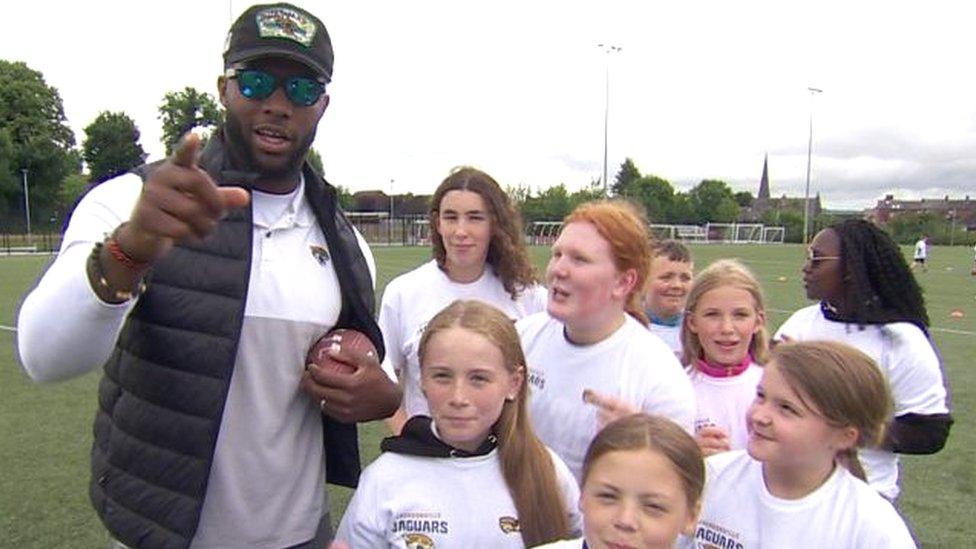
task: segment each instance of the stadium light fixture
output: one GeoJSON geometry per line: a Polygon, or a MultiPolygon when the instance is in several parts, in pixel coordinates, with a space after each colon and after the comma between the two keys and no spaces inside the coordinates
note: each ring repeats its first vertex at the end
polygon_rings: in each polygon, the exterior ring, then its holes
{"type": "Polygon", "coordinates": [[[807,87],[810,94],[809,129],[808,146],[808,153],[804,202],[803,242],[806,245],[809,241],[809,231],[810,225],[809,221],[810,213],[810,183],[812,150],[813,120],[813,100],[814,96],[823,92],[824,90],[812,87],[807,87]]]}
{"type": "Polygon", "coordinates": [[[606,197],[608,190],[608,129],[609,107],[609,67],[610,63],[609,54],[621,52],[622,48],[616,45],[600,43],[597,46],[607,54],[605,69],[605,105],[604,128],[603,174],[603,192],[606,197]]]}

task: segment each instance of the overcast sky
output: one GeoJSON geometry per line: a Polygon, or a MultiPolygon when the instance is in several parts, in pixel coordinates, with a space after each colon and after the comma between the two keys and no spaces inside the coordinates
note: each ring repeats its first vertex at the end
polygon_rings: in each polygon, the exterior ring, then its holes
{"type": "MultiPolygon", "coordinates": [[[[726,180],[734,189],[756,192],[766,152],[773,194],[802,195],[806,176],[808,125],[813,114],[812,192],[820,191],[828,208],[864,208],[888,192],[904,198],[976,195],[976,9],[972,2],[758,1],[677,2],[389,1],[305,0],[297,3],[321,17],[332,36],[336,57],[332,99],[315,139],[330,182],[355,190],[376,189],[430,193],[454,165],[474,165],[494,175],[504,185],[526,184],[535,189],[563,182],[573,191],[602,176],[606,72],[609,67],[609,176],[629,156],[643,173],[659,175],[685,191],[705,177],[726,180]],[[623,51],[608,56],[596,44],[618,45],[623,51]],[[809,85],[824,91],[811,100],[809,85]]],[[[214,94],[226,33],[232,21],[252,3],[242,0],[90,1],[74,2],[34,0],[4,4],[0,59],[24,61],[60,91],[68,120],[80,144],[84,129],[102,110],[123,111],[136,121],[151,159],[161,158],[159,107],[164,93],[190,86],[214,94]]]]}

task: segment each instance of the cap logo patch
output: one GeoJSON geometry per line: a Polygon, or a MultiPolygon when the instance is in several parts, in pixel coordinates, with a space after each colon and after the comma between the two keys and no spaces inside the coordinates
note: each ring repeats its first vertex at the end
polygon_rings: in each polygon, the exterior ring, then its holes
{"type": "Polygon", "coordinates": [[[308,16],[295,10],[281,7],[264,9],[255,15],[258,34],[261,38],[275,38],[291,40],[306,47],[310,47],[316,32],[315,24],[308,16]]]}

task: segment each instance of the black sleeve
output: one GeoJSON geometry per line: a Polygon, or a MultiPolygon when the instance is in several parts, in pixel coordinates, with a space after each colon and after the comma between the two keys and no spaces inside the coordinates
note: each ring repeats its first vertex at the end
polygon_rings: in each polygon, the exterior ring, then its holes
{"type": "Polygon", "coordinates": [[[948,438],[953,419],[950,414],[936,414],[924,415],[911,413],[895,417],[888,427],[888,431],[883,446],[896,453],[921,455],[937,453],[943,448],[948,438]]]}

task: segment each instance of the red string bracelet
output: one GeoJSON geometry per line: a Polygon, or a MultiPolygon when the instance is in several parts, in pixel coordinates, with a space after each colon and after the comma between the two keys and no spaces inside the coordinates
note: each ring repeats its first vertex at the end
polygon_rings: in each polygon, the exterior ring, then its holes
{"type": "Polygon", "coordinates": [[[114,234],[106,238],[105,242],[105,246],[110,255],[117,261],[131,271],[136,272],[145,270],[149,266],[149,262],[136,260],[122,250],[114,234]]]}

